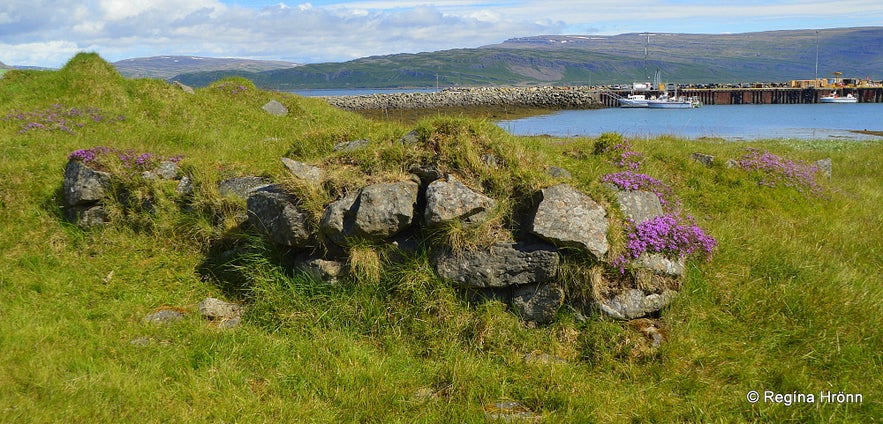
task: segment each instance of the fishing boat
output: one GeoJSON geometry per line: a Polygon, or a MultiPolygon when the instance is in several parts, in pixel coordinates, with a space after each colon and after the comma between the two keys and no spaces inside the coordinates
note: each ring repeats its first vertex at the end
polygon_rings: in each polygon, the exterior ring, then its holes
{"type": "Polygon", "coordinates": [[[820,97],[819,102],[822,103],[857,103],[858,99],[854,95],[850,93],[843,97],[838,95],[837,91],[834,91],[831,95],[825,96],[820,97]]]}
{"type": "Polygon", "coordinates": [[[617,99],[619,103],[620,107],[627,108],[644,108],[648,107],[648,100],[646,96],[641,94],[630,94],[626,97],[621,97],[617,99]]]}
{"type": "Polygon", "coordinates": [[[647,107],[657,109],[688,109],[701,107],[702,103],[697,98],[693,97],[677,96],[678,95],[670,96],[666,93],[664,93],[655,99],[647,100],[647,107]]]}

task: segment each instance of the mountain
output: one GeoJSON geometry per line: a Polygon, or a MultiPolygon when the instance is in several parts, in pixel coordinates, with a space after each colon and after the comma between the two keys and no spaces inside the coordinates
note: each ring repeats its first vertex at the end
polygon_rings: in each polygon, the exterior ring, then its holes
{"type": "Polygon", "coordinates": [[[291,68],[300,65],[293,62],[256,60],[232,58],[216,58],[185,56],[160,56],[156,57],[134,58],[112,63],[122,75],[131,78],[154,78],[167,79],[185,73],[219,71],[231,70],[242,72],[258,72],[277,69],[291,68]]]}
{"type": "Polygon", "coordinates": [[[813,30],[772,31],[736,34],[682,34],[660,33],[648,34],[631,33],[612,36],[577,35],[536,36],[511,39],[499,44],[467,49],[457,49],[432,52],[368,57],[341,63],[310,64],[291,68],[254,72],[227,70],[182,74],[173,78],[190,85],[202,86],[224,77],[243,76],[266,88],[281,89],[318,88],[369,88],[497,85],[563,85],[628,83],[646,80],[658,68],[665,82],[717,83],[785,81],[795,79],[810,79],[815,76],[816,54],[818,46],[818,77],[825,77],[838,70],[848,77],[883,79],[883,26],[813,30]]]}

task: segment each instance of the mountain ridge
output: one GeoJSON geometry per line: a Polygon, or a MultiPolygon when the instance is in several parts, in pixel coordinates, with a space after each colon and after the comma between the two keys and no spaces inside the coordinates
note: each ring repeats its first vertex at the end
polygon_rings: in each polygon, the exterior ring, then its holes
{"type": "MultiPolygon", "coordinates": [[[[266,69],[246,69],[230,64],[172,75],[168,71],[160,77],[195,86],[204,86],[219,79],[235,76],[248,78],[260,87],[273,89],[380,88],[469,86],[594,85],[646,81],[659,68],[665,82],[715,83],[783,81],[831,76],[835,71],[849,77],[883,79],[883,27],[855,27],[812,30],[785,30],[729,34],[632,33],[606,36],[594,35],[541,35],[514,38],[486,46],[417,53],[401,53],[361,58],[349,61],[283,66],[278,62],[266,69]]],[[[120,69],[125,69],[127,61],[113,63],[120,69]]],[[[132,72],[120,70],[125,75],[132,72]]]]}

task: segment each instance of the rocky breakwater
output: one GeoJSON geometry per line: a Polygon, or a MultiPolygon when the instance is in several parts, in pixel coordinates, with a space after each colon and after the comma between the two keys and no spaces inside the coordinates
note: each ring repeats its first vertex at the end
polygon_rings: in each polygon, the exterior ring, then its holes
{"type": "Polygon", "coordinates": [[[323,97],[331,106],[346,110],[386,110],[458,107],[513,106],[555,109],[588,109],[602,106],[598,92],[588,87],[474,87],[472,88],[449,88],[434,92],[385,93],[351,96],[331,96],[323,97]]]}

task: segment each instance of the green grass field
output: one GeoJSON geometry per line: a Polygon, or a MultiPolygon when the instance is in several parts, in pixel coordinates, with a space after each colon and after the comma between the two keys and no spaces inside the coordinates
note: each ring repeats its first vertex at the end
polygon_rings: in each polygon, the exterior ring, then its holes
{"type": "MultiPolygon", "coordinates": [[[[311,163],[335,163],[334,143],[365,138],[385,147],[358,158],[360,168],[377,178],[404,173],[410,156],[395,149],[398,138],[414,128],[390,121],[371,120],[331,108],[319,100],[258,90],[246,80],[225,80],[189,94],[158,80],[125,80],[95,54],[79,54],[60,71],[8,71],[0,84],[0,422],[484,422],[496,401],[517,401],[547,422],[793,422],[870,423],[883,419],[883,142],[820,142],[781,140],[746,143],[661,139],[631,141],[644,156],[644,171],[670,184],[699,224],[720,242],[711,261],[689,261],[680,296],[659,317],[668,337],[659,349],[650,349],[632,325],[594,316],[585,319],[565,307],[554,324],[533,329],[496,302],[472,304],[435,275],[425,256],[370,269],[372,249],[365,248],[365,276],[327,285],[285,272],[273,258],[275,251],[250,257],[226,274],[204,271],[226,241],[255,238],[236,229],[230,217],[245,210],[244,203],[223,198],[210,187],[221,178],[257,174],[284,181],[283,155],[311,163]],[[180,164],[201,183],[192,210],[167,208],[150,217],[86,231],[64,222],[61,208],[62,176],[69,152],[100,145],[183,158],[180,164]],[[741,157],[747,147],[759,148],[796,161],[834,160],[833,179],[822,182],[823,195],[809,195],[790,187],[758,186],[758,176],[718,164],[709,168],[689,158],[697,150],[723,159],[741,157]],[[242,326],[232,330],[213,329],[195,313],[197,302],[209,296],[246,303],[242,326]],[[190,311],[183,321],[163,327],[143,323],[143,316],[166,305],[190,311]],[[821,392],[863,395],[860,403],[821,402],[821,392]],[[289,116],[274,118],[260,108],[274,98],[289,108],[289,116]],[[524,360],[529,353],[543,353],[565,359],[548,363],[524,360]],[[764,391],[790,396],[788,404],[764,400],[764,391]],[[761,400],[749,404],[746,394],[758,390],[761,400]],[[797,401],[797,394],[813,394],[813,403],[797,401]]],[[[572,170],[576,186],[598,191],[597,179],[612,168],[592,154],[593,139],[514,138],[486,120],[432,117],[415,124],[423,130],[466,134],[523,159],[516,167],[546,162],[572,170]]],[[[510,184],[542,183],[541,178],[519,168],[506,171],[525,179],[510,184]]],[[[269,249],[259,239],[251,247],[269,249]]]]}

